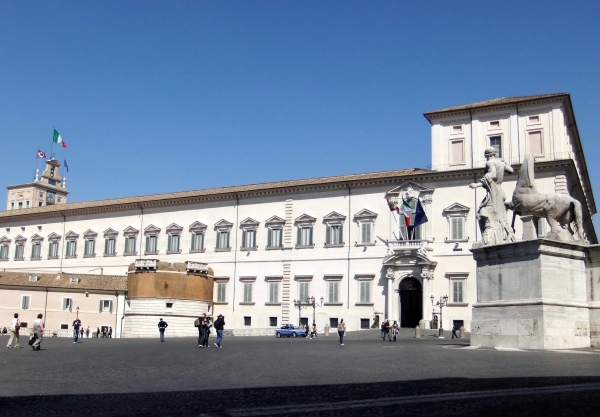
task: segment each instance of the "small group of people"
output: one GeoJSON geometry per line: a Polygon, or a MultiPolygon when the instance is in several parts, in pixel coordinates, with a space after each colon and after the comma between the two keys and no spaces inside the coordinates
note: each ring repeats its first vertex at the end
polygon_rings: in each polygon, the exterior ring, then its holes
{"type": "Polygon", "coordinates": [[[305,328],[306,338],[310,340],[311,339],[316,339],[317,337],[317,328],[316,323],[313,323],[311,328],[308,323],[306,323],[305,328]]]}
{"type": "Polygon", "coordinates": [[[98,328],[95,334],[96,334],[96,338],[101,338],[99,337],[106,338],[112,338],[112,334],[113,332],[112,327],[103,327],[102,329],[98,328]]]}
{"type": "MultiPolygon", "coordinates": [[[[33,326],[33,332],[30,336],[29,344],[33,349],[35,351],[39,351],[41,343],[43,339],[44,327],[43,314],[38,314],[33,326]]],[[[21,323],[18,313],[14,313],[14,317],[11,321],[10,333],[11,333],[7,348],[12,348],[14,343],[14,348],[20,348],[19,339],[19,332],[21,327],[21,323]]]]}
{"type": "Polygon", "coordinates": [[[391,325],[389,318],[382,323],[381,328],[381,337],[385,343],[387,336],[388,341],[391,342],[393,336],[393,342],[396,342],[397,336],[399,333],[399,326],[396,320],[391,325]]]}
{"type": "MultiPolygon", "coordinates": [[[[199,334],[198,341],[198,348],[209,348],[209,337],[211,333],[211,328],[215,329],[217,336],[214,346],[218,348],[222,348],[221,344],[224,336],[223,332],[225,324],[224,316],[220,313],[214,323],[210,321],[210,317],[205,313],[204,313],[194,321],[194,325],[198,330],[199,334]]],[[[160,318],[158,325],[161,343],[165,341],[165,331],[168,326],[167,322],[160,318]]]]}

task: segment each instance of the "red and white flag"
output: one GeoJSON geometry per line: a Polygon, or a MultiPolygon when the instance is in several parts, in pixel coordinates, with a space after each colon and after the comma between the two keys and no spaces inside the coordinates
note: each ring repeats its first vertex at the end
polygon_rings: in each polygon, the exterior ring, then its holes
{"type": "Polygon", "coordinates": [[[37,158],[46,158],[46,154],[43,151],[39,150],[37,152],[37,158]]]}

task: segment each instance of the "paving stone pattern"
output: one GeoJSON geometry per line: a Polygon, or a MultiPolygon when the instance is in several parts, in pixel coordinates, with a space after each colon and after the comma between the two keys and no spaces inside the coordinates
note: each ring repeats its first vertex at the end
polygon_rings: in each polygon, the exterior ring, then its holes
{"type": "MultiPolygon", "coordinates": [[[[199,349],[192,338],[168,339],[164,344],[155,339],[84,339],[82,343],[73,344],[69,339],[44,339],[41,352],[34,352],[29,348],[0,350],[0,416],[266,416],[303,415],[316,416],[461,415],[596,416],[600,405],[600,353],[590,349],[568,353],[560,352],[500,351],[488,349],[468,349],[468,340],[437,339],[430,334],[416,341],[406,329],[397,342],[382,342],[375,331],[348,334],[344,346],[339,346],[336,337],[320,337],[316,340],[230,337],[224,340],[223,349],[199,349]]],[[[26,346],[26,337],[20,341],[26,346]]]]}

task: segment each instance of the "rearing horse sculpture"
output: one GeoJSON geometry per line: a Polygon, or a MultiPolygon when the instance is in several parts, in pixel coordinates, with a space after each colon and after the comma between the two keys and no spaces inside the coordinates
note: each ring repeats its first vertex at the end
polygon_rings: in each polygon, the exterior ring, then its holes
{"type": "Polygon", "coordinates": [[[551,229],[546,238],[561,241],[574,241],[587,242],[583,235],[584,233],[582,218],[582,207],[579,201],[566,194],[541,193],[535,185],[534,172],[534,156],[528,153],[525,157],[518,174],[517,184],[512,198],[512,202],[507,204],[509,208],[522,215],[531,215],[537,220],[541,218],[547,219],[551,229]]]}

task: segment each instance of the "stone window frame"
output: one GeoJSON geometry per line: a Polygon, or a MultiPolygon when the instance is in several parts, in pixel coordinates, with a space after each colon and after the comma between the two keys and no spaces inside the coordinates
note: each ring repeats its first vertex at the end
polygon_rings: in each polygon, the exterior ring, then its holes
{"type": "Polygon", "coordinates": [[[19,234],[19,235],[14,238],[15,244],[15,250],[14,255],[15,253],[14,260],[17,261],[24,261],[25,251],[25,246],[27,239],[27,238],[19,234]],[[21,247],[21,257],[17,259],[17,252],[20,245],[21,247]]]}
{"type": "Polygon", "coordinates": [[[10,244],[12,240],[6,236],[3,236],[0,240],[0,245],[3,249],[6,248],[5,251],[5,257],[0,258],[0,261],[9,261],[9,258],[10,244]]]}
{"type": "Polygon", "coordinates": [[[140,232],[139,230],[132,226],[129,226],[123,230],[124,244],[123,256],[137,256],[138,252],[137,251],[137,239],[140,232]],[[126,250],[127,246],[127,240],[131,239],[132,238],[133,238],[135,242],[133,246],[135,251],[131,252],[127,252],[126,250]]]}
{"type": "Polygon", "coordinates": [[[232,248],[231,247],[231,231],[234,225],[230,222],[224,219],[220,219],[214,226],[214,229],[216,233],[216,239],[214,251],[217,252],[230,252],[232,248]],[[227,233],[227,247],[219,247],[220,237],[222,233],[227,233]]]}
{"type": "Polygon", "coordinates": [[[447,272],[445,275],[449,282],[449,291],[450,297],[447,305],[449,306],[464,307],[469,305],[467,295],[467,283],[470,272],[447,272]],[[462,282],[462,295],[463,301],[461,302],[454,301],[454,292],[453,283],[455,282],[462,282]]]}
{"type": "Polygon", "coordinates": [[[67,259],[72,259],[77,258],[77,252],[78,240],[80,235],[72,230],[70,230],[65,236],[65,242],[66,240],[65,249],[65,253],[64,258],[67,259]],[[69,254],[69,248],[73,246],[71,245],[74,245],[74,252],[71,254],[69,254]]]}
{"type": "Polygon", "coordinates": [[[109,228],[104,231],[103,235],[105,242],[103,253],[104,258],[105,257],[115,257],[117,253],[116,252],[116,247],[117,239],[119,232],[109,227],[109,228]],[[112,240],[111,239],[115,241],[114,244],[114,251],[111,253],[107,253],[107,248],[108,240],[112,240]]]}
{"type": "Polygon", "coordinates": [[[216,295],[215,293],[215,299],[218,300],[218,286],[221,284],[225,285],[225,298],[224,296],[225,301],[216,301],[212,303],[215,305],[228,305],[227,296],[228,291],[227,290],[228,284],[230,280],[230,277],[215,277],[214,280],[215,286],[217,293],[216,295]]]}
{"type": "Polygon", "coordinates": [[[493,147],[491,143],[491,139],[494,138],[499,137],[500,139],[500,151],[499,153],[497,149],[496,156],[499,158],[507,158],[506,151],[505,140],[505,136],[503,132],[493,132],[486,135],[486,148],[491,147],[493,147]]]}
{"type": "Polygon", "coordinates": [[[171,223],[170,225],[166,227],[165,231],[168,238],[166,254],[181,254],[181,241],[182,233],[184,228],[175,223],[171,223]],[[170,248],[173,238],[173,236],[177,236],[179,241],[178,242],[178,249],[174,250],[170,248]]]}
{"type": "Polygon", "coordinates": [[[527,153],[531,153],[531,149],[530,136],[533,133],[540,133],[540,139],[541,153],[533,154],[535,158],[543,158],[545,155],[545,149],[546,147],[544,142],[545,140],[544,128],[539,125],[534,127],[525,129],[526,147],[527,153]]]}
{"type": "Polygon", "coordinates": [[[448,157],[448,162],[449,166],[465,166],[466,164],[465,149],[466,143],[466,139],[465,137],[461,137],[459,138],[450,138],[448,141],[449,148],[448,157]],[[462,161],[454,161],[453,158],[452,147],[452,143],[462,142],[462,161]]]}
{"type": "Polygon", "coordinates": [[[189,226],[189,231],[191,235],[190,245],[190,249],[189,253],[205,253],[206,249],[205,248],[205,242],[207,226],[199,221],[195,221],[194,223],[189,226]],[[193,246],[194,238],[196,240],[198,235],[202,235],[201,247],[198,249],[194,249],[193,246]]]}
{"type": "Polygon", "coordinates": [[[242,301],[239,302],[239,305],[255,305],[255,288],[256,276],[239,276],[239,280],[242,285],[242,301]],[[250,300],[246,300],[246,289],[249,284],[251,289],[250,300]]]}
{"type": "Polygon", "coordinates": [[[303,214],[294,220],[294,224],[295,223],[297,230],[295,249],[312,249],[315,247],[314,240],[314,227],[317,219],[307,214],[303,214]],[[301,230],[305,228],[310,228],[310,244],[302,244],[301,230]]]}
{"type": "Polygon", "coordinates": [[[314,276],[312,275],[296,275],[294,278],[295,282],[296,280],[297,292],[298,300],[302,301],[306,301],[306,298],[310,297],[311,284],[313,280],[314,276]],[[303,283],[309,283],[308,287],[307,296],[305,299],[300,300],[300,284],[303,283]]]}
{"type": "Polygon", "coordinates": [[[260,222],[248,217],[240,223],[240,228],[242,231],[242,236],[240,248],[241,251],[256,251],[258,247],[256,243],[257,237],[258,229],[260,222]],[[254,243],[251,247],[246,245],[246,238],[249,231],[254,232],[254,243]]]}
{"type": "Polygon", "coordinates": [[[161,229],[154,225],[152,223],[144,229],[145,244],[144,246],[145,250],[144,251],[144,255],[158,255],[159,253],[158,244],[158,240],[161,229]],[[156,246],[154,251],[148,251],[148,243],[151,241],[148,239],[153,237],[157,238],[156,239],[156,246]]]}
{"type": "Polygon", "coordinates": [[[52,232],[47,238],[49,243],[48,252],[48,259],[59,259],[60,255],[60,241],[62,237],[54,232],[52,232]],[[50,251],[55,244],[56,246],[56,254],[51,256],[50,251]]]}
{"type": "Polygon", "coordinates": [[[84,243],[84,253],[83,257],[86,258],[92,258],[96,256],[96,242],[98,234],[98,233],[90,229],[87,230],[87,231],[83,233],[84,243]],[[86,254],[87,250],[88,241],[94,241],[93,253],[89,254],[87,252],[86,254]]]}
{"type": "Polygon", "coordinates": [[[344,236],[344,224],[347,217],[337,212],[334,211],[330,213],[323,217],[323,222],[326,228],[326,235],[324,247],[326,248],[345,247],[344,236]],[[334,243],[329,243],[327,239],[331,240],[331,226],[340,226],[340,232],[339,239],[342,242],[334,243]]]}
{"type": "Polygon", "coordinates": [[[377,240],[373,239],[375,226],[378,213],[373,212],[365,208],[356,213],[353,217],[354,221],[357,225],[358,229],[358,234],[360,242],[356,240],[354,246],[357,247],[375,246],[377,240]],[[371,242],[363,242],[363,236],[362,225],[364,224],[370,224],[371,242]]]}
{"type": "Polygon", "coordinates": [[[286,221],[278,216],[274,215],[264,222],[267,229],[267,244],[265,248],[266,250],[270,250],[283,249],[283,239],[284,229],[286,221]],[[280,234],[280,240],[277,245],[273,245],[272,238],[272,232],[275,230],[279,230],[280,234]]]}
{"type": "Polygon", "coordinates": [[[282,286],[283,276],[279,275],[275,275],[273,276],[265,276],[265,280],[267,283],[267,302],[265,302],[265,306],[282,306],[282,286]],[[278,288],[277,301],[271,301],[270,297],[271,287],[271,283],[278,283],[278,288]]]}
{"type": "Polygon", "coordinates": [[[344,275],[342,274],[326,274],[323,279],[326,283],[326,292],[327,296],[325,299],[324,305],[329,306],[343,306],[343,302],[341,300],[341,283],[343,279],[344,275]],[[330,283],[338,283],[337,294],[337,301],[331,301],[330,296],[330,283]]]}
{"type": "Polygon", "coordinates": [[[444,239],[445,243],[469,242],[468,227],[468,215],[470,211],[470,207],[461,204],[456,202],[443,209],[442,214],[446,217],[447,223],[447,233],[444,239]],[[462,219],[463,235],[463,239],[452,239],[452,220],[458,218],[462,219]]]}
{"type": "Polygon", "coordinates": [[[41,260],[41,253],[41,248],[43,243],[44,237],[40,236],[37,233],[30,237],[32,244],[32,248],[30,260],[41,260]],[[36,245],[40,246],[39,256],[37,257],[33,257],[33,250],[36,245]]]}
{"type": "Polygon", "coordinates": [[[354,279],[356,280],[357,290],[357,299],[354,306],[374,306],[373,297],[373,283],[375,279],[375,274],[355,274],[354,279]],[[361,287],[363,282],[369,282],[369,301],[361,300],[361,287]]]}

